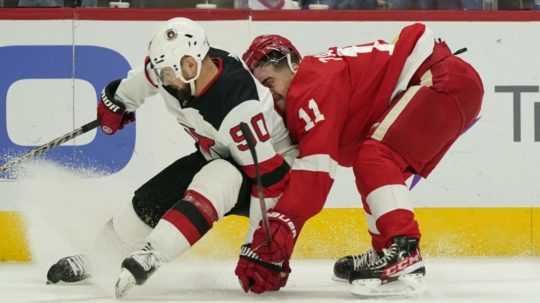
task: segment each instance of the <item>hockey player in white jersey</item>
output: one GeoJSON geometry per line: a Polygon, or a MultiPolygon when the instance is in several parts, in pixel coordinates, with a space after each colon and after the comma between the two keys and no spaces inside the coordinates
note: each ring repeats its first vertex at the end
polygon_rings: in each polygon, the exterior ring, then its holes
{"type": "MultiPolygon", "coordinates": [[[[169,112],[175,116],[180,126],[194,138],[198,150],[174,162],[135,191],[130,206],[112,218],[105,228],[102,236],[107,239],[114,238],[132,251],[121,263],[122,270],[116,284],[116,296],[121,297],[135,284],[143,284],[161,264],[172,260],[187,250],[203,236],[216,221],[231,213],[245,215],[250,212],[255,215],[250,220],[255,228],[259,223],[260,213],[249,208],[255,176],[255,167],[239,123],[246,123],[254,134],[264,194],[271,207],[285,186],[291,161],[296,155],[281,117],[274,109],[272,96],[268,90],[255,80],[239,59],[224,51],[210,47],[202,26],[186,18],[174,18],[165,23],[157,32],[150,42],[144,68],[130,71],[127,78],[113,81],[103,90],[98,108],[98,119],[104,132],[112,135],[126,124],[135,120],[135,112],[149,96],[160,94],[169,112]]],[[[75,282],[88,277],[88,267],[83,256],[63,258],[49,269],[48,280],[53,283],[60,281],[75,282]]],[[[253,228],[248,234],[248,241],[253,232],[253,228]]]]}

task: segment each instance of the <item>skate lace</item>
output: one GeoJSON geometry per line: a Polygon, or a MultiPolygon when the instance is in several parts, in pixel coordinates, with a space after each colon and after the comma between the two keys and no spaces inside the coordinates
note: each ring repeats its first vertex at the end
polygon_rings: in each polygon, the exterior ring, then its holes
{"type": "Polygon", "coordinates": [[[372,268],[380,268],[385,266],[389,263],[396,259],[399,251],[399,248],[397,244],[392,244],[389,248],[385,249],[382,250],[382,254],[375,264],[372,265],[372,268]]]}
{"type": "Polygon", "coordinates": [[[370,249],[366,252],[360,255],[352,255],[353,263],[353,269],[358,270],[361,268],[380,268],[385,266],[395,258],[399,250],[399,248],[396,244],[392,244],[390,247],[382,250],[382,253],[377,253],[374,249],[370,249]]]}
{"type": "Polygon", "coordinates": [[[78,276],[86,274],[86,262],[82,256],[80,255],[74,255],[76,256],[71,256],[66,258],[66,260],[70,266],[71,269],[73,273],[73,275],[78,276]]]}
{"type": "Polygon", "coordinates": [[[371,249],[368,250],[368,251],[360,255],[354,255],[352,256],[353,262],[353,270],[357,270],[361,268],[369,266],[369,264],[376,262],[376,261],[379,257],[375,250],[371,249]]]}
{"type": "Polygon", "coordinates": [[[160,266],[161,260],[160,258],[150,244],[151,243],[147,243],[143,248],[143,249],[134,253],[132,257],[142,266],[145,271],[148,271],[155,267],[156,268],[160,266]]]}

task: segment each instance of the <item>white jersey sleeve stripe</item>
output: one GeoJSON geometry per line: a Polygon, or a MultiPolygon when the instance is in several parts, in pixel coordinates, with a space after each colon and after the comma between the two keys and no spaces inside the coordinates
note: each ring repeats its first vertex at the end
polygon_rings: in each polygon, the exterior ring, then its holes
{"type": "Polygon", "coordinates": [[[391,98],[392,99],[400,92],[404,91],[407,87],[410,80],[414,74],[425,60],[432,54],[434,45],[435,44],[433,31],[426,27],[422,36],[418,39],[414,48],[409,56],[406,60],[401,73],[399,77],[397,85],[392,93],[391,98]]]}
{"type": "Polygon", "coordinates": [[[311,155],[296,159],[293,165],[292,170],[299,170],[317,172],[324,172],[329,174],[332,179],[336,178],[335,177],[337,166],[337,162],[328,155],[324,154],[314,154],[316,155],[311,155]]]}

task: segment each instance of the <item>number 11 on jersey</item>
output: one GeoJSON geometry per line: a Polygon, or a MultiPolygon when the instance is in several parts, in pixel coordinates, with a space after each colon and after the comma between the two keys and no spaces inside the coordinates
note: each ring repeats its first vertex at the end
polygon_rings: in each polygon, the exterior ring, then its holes
{"type": "Polygon", "coordinates": [[[304,129],[306,132],[313,128],[316,124],[324,120],[325,116],[321,113],[318,107],[318,105],[315,99],[310,99],[307,106],[308,107],[308,111],[311,112],[311,116],[304,108],[300,108],[298,114],[299,116],[306,124],[304,129]]]}

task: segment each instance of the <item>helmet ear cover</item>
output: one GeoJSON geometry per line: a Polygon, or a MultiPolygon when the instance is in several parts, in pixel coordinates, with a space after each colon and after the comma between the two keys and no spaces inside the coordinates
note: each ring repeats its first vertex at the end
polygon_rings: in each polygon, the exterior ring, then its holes
{"type": "Polygon", "coordinates": [[[182,82],[192,84],[199,76],[201,71],[203,58],[205,58],[210,48],[204,29],[198,24],[191,20],[186,18],[173,18],[166,22],[166,24],[160,28],[149,43],[148,52],[152,68],[158,77],[158,81],[162,81],[162,74],[165,69],[172,69],[176,77],[182,80],[182,82]],[[187,56],[193,57],[197,63],[197,69],[195,77],[188,80],[184,77],[181,67],[181,59],[187,56]]]}
{"type": "MultiPolygon", "coordinates": [[[[291,57],[301,58],[300,54],[291,41],[284,37],[279,35],[262,35],[255,38],[246,52],[243,54],[242,59],[250,70],[253,71],[269,54],[277,52],[281,54],[283,59],[287,57],[287,59],[292,71],[291,61],[290,63],[291,57]]],[[[280,59],[271,59],[271,61],[280,61],[280,59]]]]}

